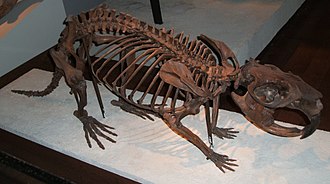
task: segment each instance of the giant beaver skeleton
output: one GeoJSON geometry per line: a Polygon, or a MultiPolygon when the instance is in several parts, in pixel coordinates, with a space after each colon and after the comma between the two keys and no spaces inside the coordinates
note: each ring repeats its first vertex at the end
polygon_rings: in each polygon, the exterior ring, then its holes
{"type": "Polygon", "coordinates": [[[222,138],[234,138],[237,131],[230,128],[217,128],[219,101],[219,96],[232,86],[236,89],[242,86],[245,90],[245,94],[238,95],[235,91],[231,92],[232,98],[245,115],[247,119],[262,130],[275,135],[287,137],[300,136],[304,138],[312,134],[320,124],[320,113],[322,109],[321,94],[297,76],[283,72],[278,68],[272,65],[262,65],[252,59],[241,68],[234,54],[225,43],[210,38],[204,35],[199,36],[193,40],[181,33],[175,35],[173,30],[158,29],[125,13],[118,13],[104,5],[86,12],[83,12],[76,16],[69,16],[65,22],[66,26],[62,33],[58,43],[50,52],[56,66],[52,81],[44,91],[31,91],[13,90],[14,92],[31,96],[44,96],[52,92],[58,85],[60,79],[63,75],[67,83],[75,97],[78,107],[74,114],[83,124],[83,128],[88,145],[91,147],[91,137],[101,148],[105,149],[98,136],[115,143],[111,136],[116,136],[111,127],[100,122],[88,114],[85,108],[87,104],[85,73],[90,73],[102,113],[104,112],[101,95],[98,89],[98,83],[102,84],[118,97],[112,104],[143,118],[153,119],[150,114],[160,118],[167,124],[169,128],[201,150],[204,155],[210,160],[223,172],[227,170],[233,170],[235,160],[212,151],[213,135],[222,138]],[[309,119],[311,124],[306,125],[303,129],[283,127],[274,122],[273,114],[275,109],[284,107],[301,110],[309,119]],[[205,107],[206,123],[210,147],[202,139],[181,123],[182,118],[199,113],[201,107],[205,107]],[[151,94],[151,98],[145,97],[151,94]],[[138,95],[137,91],[143,92],[138,95]]]}

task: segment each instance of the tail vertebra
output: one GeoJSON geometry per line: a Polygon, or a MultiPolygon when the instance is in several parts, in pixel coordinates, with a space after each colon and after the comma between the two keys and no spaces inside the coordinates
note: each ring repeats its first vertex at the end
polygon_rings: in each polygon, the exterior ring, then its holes
{"type": "Polygon", "coordinates": [[[44,90],[40,91],[36,91],[28,90],[29,91],[23,90],[10,90],[14,93],[25,95],[29,97],[33,96],[36,97],[42,97],[47,95],[54,91],[58,86],[60,80],[63,75],[63,73],[59,68],[55,68],[51,82],[44,90]]]}

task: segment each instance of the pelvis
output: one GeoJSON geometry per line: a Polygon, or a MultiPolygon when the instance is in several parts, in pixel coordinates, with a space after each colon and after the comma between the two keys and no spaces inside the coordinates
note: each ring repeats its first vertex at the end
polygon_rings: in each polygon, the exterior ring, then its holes
{"type": "Polygon", "coordinates": [[[278,68],[272,65],[263,65],[259,64],[254,60],[250,60],[247,64],[242,67],[238,82],[236,86],[240,85],[246,88],[247,92],[242,96],[235,94],[237,93],[232,92],[232,97],[237,105],[240,107],[248,120],[261,129],[274,135],[288,137],[301,136],[301,139],[309,136],[316,130],[320,122],[320,111],[322,110],[323,106],[320,100],[323,97],[321,93],[306,83],[299,77],[290,73],[285,73],[278,68]],[[287,108],[296,109],[303,112],[307,116],[311,123],[307,125],[302,129],[285,127],[275,124],[273,115],[276,108],[287,108]]]}

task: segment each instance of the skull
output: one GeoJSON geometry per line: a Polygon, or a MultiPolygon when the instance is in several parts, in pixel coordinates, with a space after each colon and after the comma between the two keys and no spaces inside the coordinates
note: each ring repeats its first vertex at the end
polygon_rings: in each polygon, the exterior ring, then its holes
{"type": "Polygon", "coordinates": [[[240,85],[246,88],[247,92],[242,96],[235,94],[237,93],[232,92],[232,97],[237,105],[240,107],[246,118],[258,127],[267,132],[279,136],[290,137],[297,136],[301,136],[301,138],[306,138],[314,132],[320,123],[320,113],[323,107],[321,102],[322,94],[305,82],[299,77],[290,73],[285,73],[278,68],[272,65],[264,65],[258,64],[255,60],[251,59],[248,63],[241,68],[241,73],[236,85],[236,87],[240,85]],[[304,113],[310,121],[310,124],[306,125],[303,129],[284,127],[277,124],[274,121],[273,115],[276,108],[284,108],[284,107],[298,110],[304,113]]]}

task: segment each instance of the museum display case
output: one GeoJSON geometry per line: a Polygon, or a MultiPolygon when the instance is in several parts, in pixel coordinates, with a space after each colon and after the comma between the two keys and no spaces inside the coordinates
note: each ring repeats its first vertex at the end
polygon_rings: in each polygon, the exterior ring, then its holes
{"type": "MultiPolygon", "coordinates": [[[[72,114],[82,97],[75,98],[67,85],[63,78],[59,82],[59,87],[50,94],[42,98],[30,98],[12,93],[12,90],[42,90],[52,79],[52,72],[55,66],[48,54],[54,45],[49,42],[45,52],[35,57],[2,77],[0,94],[1,98],[0,104],[2,121],[1,123],[2,135],[7,142],[3,143],[5,152],[11,151],[18,153],[14,145],[24,142],[23,148],[27,149],[31,146],[43,153],[49,154],[49,159],[55,158],[59,162],[59,167],[47,166],[47,157],[41,158],[42,162],[30,153],[23,155],[32,155],[24,159],[49,170],[69,181],[71,176],[69,172],[57,171],[65,167],[75,170],[75,177],[79,177],[79,166],[91,181],[99,181],[108,178],[112,181],[123,182],[160,183],[181,183],[185,182],[196,183],[206,182],[211,183],[229,181],[239,183],[244,176],[244,181],[253,182],[257,179],[261,182],[276,183],[283,181],[296,181],[305,172],[312,176],[317,176],[321,182],[327,176],[320,170],[327,170],[328,164],[319,164],[328,161],[328,152],[320,140],[326,140],[329,135],[324,131],[318,130],[310,137],[302,141],[298,138],[285,139],[269,135],[250,124],[238,110],[234,112],[222,109],[219,110],[219,116],[218,125],[226,128],[234,128],[235,139],[231,140],[215,138],[210,142],[205,122],[207,118],[208,110],[203,108],[193,116],[188,116],[181,122],[206,143],[213,143],[212,148],[220,153],[224,153],[231,158],[237,159],[235,171],[224,174],[219,171],[198,149],[169,129],[160,118],[151,115],[152,122],[148,117],[143,119],[109,103],[117,98],[105,87],[99,85],[99,90],[102,96],[105,113],[104,118],[99,108],[99,100],[94,92],[92,81],[87,81],[88,114],[92,116],[106,126],[115,127],[114,144],[105,140],[103,136],[99,137],[103,146],[91,139],[90,143],[87,138],[91,133],[82,130],[84,125],[72,114]],[[97,173],[101,173],[98,179],[97,173]]],[[[263,18],[252,31],[242,35],[241,42],[235,42],[230,36],[223,39],[233,40],[228,43],[234,46],[234,52],[241,53],[238,58],[244,57],[258,51],[249,46],[256,35],[262,35],[267,28],[262,28],[274,19],[275,14],[279,12],[283,4],[272,4],[268,6],[274,13],[267,12],[267,19],[263,18]],[[245,38],[252,33],[252,37],[245,38]]],[[[241,3],[244,8],[258,5],[241,3]]],[[[128,10],[132,9],[131,4],[124,3],[123,7],[129,5],[128,10]]],[[[208,34],[216,34],[219,32],[212,32],[213,28],[208,34]]],[[[279,124],[286,125],[286,123],[275,121],[279,124]]],[[[256,45],[266,44],[252,42],[256,45]]],[[[48,164],[56,164],[53,160],[48,164]]],[[[188,5],[182,2],[181,6],[188,5]]],[[[166,10],[163,17],[166,19],[166,10]]],[[[236,34],[242,33],[240,29],[236,34]]],[[[137,92],[141,97],[143,93],[137,92]]],[[[209,23],[214,26],[213,22],[209,23]]]]}

